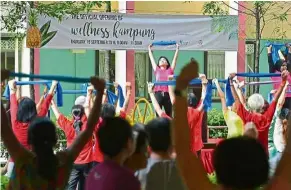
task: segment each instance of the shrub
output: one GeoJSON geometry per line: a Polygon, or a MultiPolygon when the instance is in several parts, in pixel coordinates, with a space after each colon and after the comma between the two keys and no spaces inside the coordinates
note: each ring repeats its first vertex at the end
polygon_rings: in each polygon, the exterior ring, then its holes
{"type": "MultiPolygon", "coordinates": [[[[213,109],[207,113],[207,122],[208,126],[226,126],[225,120],[224,119],[223,112],[216,109],[213,109]]],[[[210,129],[209,130],[209,138],[215,139],[216,138],[227,138],[228,129],[227,128],[223,128],[217,129],[212,128],[210,129]]]]}
{"type": "Polygon", "coordinates": [[[2,190],[7,189],[8,189],[9,179],[9,178],[3,175],[1,177],[1,189],[4,189],[2,190]]]}
{"type": "Polygon", "coordinates": [[[226,125],[222,111],[218,111],[217,109],[213,109],[207,113],[207,122],[208,126],[226,126],[226,125]]]}

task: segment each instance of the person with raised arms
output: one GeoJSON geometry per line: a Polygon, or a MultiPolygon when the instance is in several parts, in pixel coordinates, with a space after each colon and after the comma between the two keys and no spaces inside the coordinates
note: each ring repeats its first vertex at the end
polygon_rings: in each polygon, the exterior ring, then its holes
{"type": "MultiPolygon", "coordinates": [[[[179,50],[179,46],[180,45],[176,44],[176,51],[171,65],[167,57],[163,56],[160,57],[157,65],[152,52],[152,44],[150,44],[148,48],[150,61],[155,75],[156,79],[157,82],[162,81],[167,81],[169,76],[174,74],[174,71],[176,66],[179,50]]],[[[172,105],[170,99],[169,91],[168,86],[155,86],[154,90],[156,99],[159,104],[160,108],[164,108],[165,112],[168,116],[172,117],[172,105]]],[[[158,113],[156,113],[157,115],[158,117],[158,113]]]]}
{"type": "MultiPolygon", "coordinates": [[[[91,139],[94,128],[96,126],[99,116],[102,98],[101,96],[97,96],[91,113],[88,119],[87,126],[85,130],[81,132],[79,136],[75,140],[67,149],[61,152],[54,153],[53,147],[57,144],[57,139],[56,128],[52,121],[45,117],[34,117],[29,125],[27,133],[28,139],[28,144],[31,148],[31,151],[22,145],[18,140],[9,126],[8,118],[1,102],[1,137],[9,153],[15,162],[15,166],[9,182],[9,189],[36,190],[59,189],[64,189],[67,183],[73,163],[87,142],[91,139]]],[[[99,92],[103,92],[105,85],[105,81],[94,77],[91,77],[91,82],[96,90],[99,92]]],[[[9,71],[1,70],[1,80],[7,79],[9,75],[9,71]]]]}
{"type": "MultiPolygon", "coordinates": [[[[72,119],[69,119],[62,114],[59,110],[56,104],[53,99],[52,102],[51,107],[56,118],[58,126],[64,131],[67,141],[67,147],[70,147],[74,141],[79,135],[82,131],[86,130],[87,122],[87,118],[89,115],[89,103],[94,89],[91,85],[87,90],[87,96],[80,96],[76,99],[74,104],[71,109],[72,119]]],[[[74,164],[70,176],[68,184],[68,190],[76,190],[77,186],[79,190],[84,189],[85,183],[85,179],[88,174],[90,170],[96,163],[94,160],[93,146],[94,144],[93,140],[90,140],[84,147],[74,162],[74,164]]]]}
{"type": "MultiPolygon", "coordinates": [[[[31,148],[28,143],[28,139],[27,135],[28,127],[30,123],[34,118],[38,116],[43,117],[47,115],[49,108],[49,106],[54,94],[54,91],[57,85],[57,81],[53,81],[49,92],[47,96],[44,101],[40,104],[36,105],[35,101],[28,97],[21,97],[20,90],[20,86],[17,86],[15,80],[9,80],[8,84],[10,92],[10,117],[12,129],[16,137],[21,144],[23,146],[29,150],[31,148]]],[[[9,161],[7,174],[9,178],[10,177],[14,164],[14,159],[12,155],[9,161]]]]}
{"type": "MultiPolygon", "coordinates": [[[[232,190],[239,189],[254,190],[261,186],[266,185],[263,190],[291,189],[291,166],[290,162],[291,156],[291,130],[288,130],[288,138],[284,153],[276,171],[275,176],[268,182],[269,178],[268,174],[269,170],[268,157],[264,148],[260,142],[253,138],[243,136],[227,139],[219,143],[215,149],[213,161],[218,185],[212,184],[208,178],[204,168],[201,162],[190,150],[190,137],[187,119],[187,96],[184,95],[190,81],[198,76],[198,62],[195,62],[187,65],[183,69],[177,79],[175,94],[176,94],[176,101],[174,107],[175,116],[173,122],[174,140],[174,144],[177,154],[177,163],[185,183],[189,190],[232,190]]],[[[291,124],[291,119],[289,116],[289,127],[291,124]]]]}

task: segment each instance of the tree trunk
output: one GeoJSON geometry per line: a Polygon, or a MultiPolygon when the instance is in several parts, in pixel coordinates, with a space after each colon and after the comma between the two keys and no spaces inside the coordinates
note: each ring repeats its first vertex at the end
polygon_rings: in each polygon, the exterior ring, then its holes
{"type": "MultiPolygon", "coordinates": [[[[104,75],[104,79],[107,81],[110,81],[110,64],[111,56],[111,52],[110,50],[106,50],[105,53],[104,57],[105,55],[104,73],[105,71],[104,75]]],[[[106,3],[106,12],[111,12],[111,3],[112,2],[108,1],[106,3]]]]}
{"type": "MultiPolygon", "coordinates": [[[[30,50],[30,74],[34,74],[34,50],[32,47],[30,50]]],[[[35,92],[34,85],[30,85],[30,98],[35,101],[35,92]]],[[[31,81],[31,79],[28,80],[31,81]]]]}
{"type": "MultiPolygon", "coordinates": [[[[255,73],[259,73],[259,69],[260,53],[260,43],[261,37],[260,28],[261,30],[260,21],[260,13],[259,8],[257,5],[255,9],[256,17],[256,37],[255,42],[256,40],[255,53],[255,73]]],[[[255,88],[255,93],[259,93],[259,85],[256,85],[255,88]]],[[[255,81],[259,82],[259,78],[255,78],[255,81]]]]}

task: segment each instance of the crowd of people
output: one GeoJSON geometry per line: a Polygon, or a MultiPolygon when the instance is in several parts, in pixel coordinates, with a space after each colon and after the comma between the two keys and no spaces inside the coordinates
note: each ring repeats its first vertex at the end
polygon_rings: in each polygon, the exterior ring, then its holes
{"type": "MultiPolygon", "coordinates": [[[[37,105],[31,98],[22,97],[15,80],[9,80],[10,96],[9,106],[5,109],[1,101],[1,138],[10,155],[7,170],[10,179],[9,189],[35,190],[44,189],[51,189],[122,190],[192,190],[230,189],[249,190],[261,187],[269,190],[278,189],[286,190],[291,189],[291,132],[290,128],[291,120],[288,111],[290,107],[286,97],[290,75],[288,69],[291,62],[291,47],[286,59],[282,58],[280,64],[281,81],[275,90],[273,100],[269,104],[261,94],[254,94],[246,98],[242,90],[244,85],[235,79],[235,73],[229,75],[229,80],[232,94],[235,101],[231,107],[227,107],[224,93],[221,89],[217,79],[213,80],[221,100],[223,113],[229,130],[229,138],[218,143],[214,152],[213,163],[216,174],[218,185],[212,184],[209,180],[200,159],[200,153],[203,146],[201,130],[204,112],[204,101],[206,94],[206,87],[209,82],[206,76],[198,73],[198,64],[193,58],[184,66],[176,80],[176,86],[156,86],[152,83],[148,83],[148,92],[157,116],[156,118],[146,124],[135,123],[133,127],[126,119],[126,113],[131,94],[130,82],[126,86],[126,98],[122,107],[117,110],[117,104],[113,105],[109,104],[106,96],[105,81],[96,77],[91,77],[91,85],[87,90],[87,95],[78,97],[71,109],[72,118],[67,117],[61,113],[53,99],[54,93],[58,82],[54,80],[37,105]],[[53,150],[57,141],[56,126],[65,132],[67,143],[67,149],[60,151],[53,150]],[[189,83],[193,78],[201,78],[202,88],[201,97],[199,101],[194,93],[187,90],[189,83]],[[51,108],[57,120],[56,125],[47,117],[48,109],[51,108]],[[268,138],[270,129],[274,134],[273,142],[269,142],[268,138]],[[242,129],[236,131],[238,125],[243,125],[242,129]],[[271,145],[274,146],[271,153],[271,145]]],[[[177,60],[179,45],[177,49],[171,66],[166,57],[161,57],[156,65],[150,49],[150,57],[157,81],[174,80],[173,73],[177,60]]],[[[9,71],[1,70],[1,80],[7,80],[9,76],[9,71]]],[[[116,89],[119,84],[115,83],[116,89]]]]}

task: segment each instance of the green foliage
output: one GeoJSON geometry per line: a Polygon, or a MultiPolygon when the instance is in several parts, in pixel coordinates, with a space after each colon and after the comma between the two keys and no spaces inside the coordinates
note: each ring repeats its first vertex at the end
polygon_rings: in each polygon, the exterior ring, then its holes
{"type": "Polygon", "coordinates": [[[101,7],[103,3],[107,3],[108,2],[100,1],[56,1],[51,3],[40,1],[35,2],[19,1],[8,1],[10,2],[1,1],[1,12],[6,13],[1,15],[1,22],[4,24],[1,26],[1,30],[5,29],[9,32],[16,33],[15,37],[21,38],[25,36],[26,26],[24,24],[27,19],[27,10],[33,11],[37,15],[41,15],[51,17],[56,19],[61,22],[66,16],[71,15],[75,15],[84,12],[89,12],[97,6],[101,7]]]}
{"type": "MultiPolygon", "coordinates": [[[[203,14],[208,15],[228,15],[228,9],[238,10],[239,13],[248,15],[252,17],[256,20],[261,23],[260,28],[256,32],[260,34],[258,40],[260,40],[264,29],[266,24],[270,21],[275,21],[279,24],[274,26],[273,33],[274,37],[280,39],[286,38],[286,32],[287,31],[283,30],[282,24],[288,20],[288,15],[291,9],[291,2],[286,2],[283,4],[279,2],[269,1],[257,1],[247,2],[252,6],[245,6],[238,2],[237,1],[239,9],[243,6],[244,10],[237,9],[231,6],[227,3],[222,1],[212,1],[206,2],[203,6],[203,14]]],[[[227,28],[224,22],[219,22],[223,24],[220,27],[219,32],[227,28]]],[[[220,24],[215,24],[218,25],[220,24]]]]}
{"type": "Polygon", "coordinates": [[[215,1],[211,1],[206,3],[203,6],[203,14],[212,15],[228,15],[228,11],[225,11],[229,9],[225,8],[223,2],[215,1]]]}
{"type": "Polygon", "coordinates": [[[5,176],[1,175],[1,189],[3,189],[3,190],[8,188],[9,180],[9,178],[5,176]]]}
{"type": "MultiPolygon", "coordinates": [[[[207,113],[207,125],[210,126],[226,126],[226,125],[222,111],[220,111],[216,109],[212,109],[211,111],[207,113]]],[[[226,128],[220,128],[216,129],[214,128],[210,128],[209,131],[209,138],[213,139],[220,138],[227,138],[228,129],[226,128]]]]}
{"type": "Polygon", "coordinates": [[[228,128],[220,128],[216,129],[212,128],[210,129],[209,130],[209,138],[212,139],[226,139],[228,134],[228,128]]]}
{"type": "Polygon", "coordinates": [[[207,113],[207,122],[208,126],[226,126],[226,125],[222,111],[215,109],[213,109],[207,113]]]}

